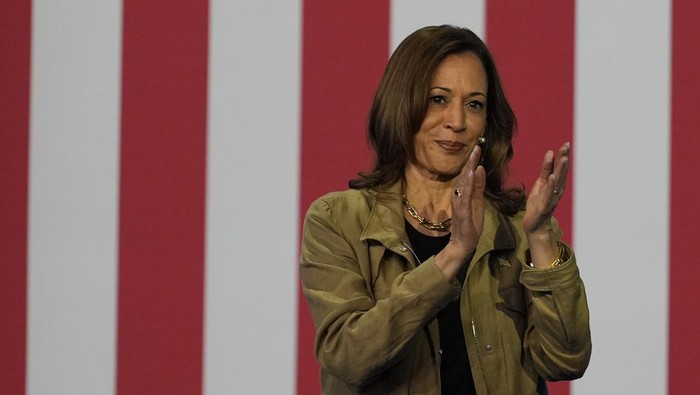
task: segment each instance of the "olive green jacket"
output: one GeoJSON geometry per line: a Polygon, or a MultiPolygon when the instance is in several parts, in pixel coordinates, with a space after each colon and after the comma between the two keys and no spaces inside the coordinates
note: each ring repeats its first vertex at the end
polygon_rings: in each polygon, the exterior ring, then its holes
{"type": "Polygon", "coordinates": [[[311,310],[316,329],[315,353],[321,367],[321,385],[324,394],[440,394],[440,345],[436,315],[449,301],[461,297],[461,314],[468,354],[477,392],[481,394],[547,394],[545,380],[571,380],[582,376],[588,364],[591,351],[589,316],[584,288],[572,251],[568,248],[569,260],[551,270],[533,269],[526,265],[528,244],[520,225],[523,212],[513,217],[504,216],[488,203],[483,231],[467,274],[466,285],[462,290],[458,281],[448,282],[434,263],[434,256],[420,264],[413,253],[406,233],[399,183],[382,192],[371,190],[351,190],[327,194],[310,205],[304,224],[300,269],[303,292],[311,310]]]}

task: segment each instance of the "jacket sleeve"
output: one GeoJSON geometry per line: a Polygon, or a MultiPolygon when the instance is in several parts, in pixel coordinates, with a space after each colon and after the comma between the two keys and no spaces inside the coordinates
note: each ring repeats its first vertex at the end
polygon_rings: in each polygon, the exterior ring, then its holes
{"type": "Polygon", "coordinates": [[[552,269],[538,269],[524,268],[521,274],[521,282],[526,288],[532,303],[528,310],[528,324],[524,344],[525,351],[542,377],[549,381],[572,380],[582,376],[588,365],[591,353],[591,337],[589,323],[589,314],[584,285],[579,275],[579,271],[573,251],[567,246],[568,257],[567,261],[552,269]]]}
{"type": "Polygon", "coordinates": [[[362,241],[358,240],[347,240],[340,223],[352,222],[342,218],[335,218],[331,206],[323,200],[317,200],[308,210],[304,225],[300,266],[300,274],[303,292],[311,311],[316,329],[315,354],[321,366],[331,374],[351,385],[362,385],[400,360],[411,339],[450,301],[459,295],[460,289],[445,279],[431,258],[413,270],[401,273],[392,283],[388,297],[378,301],[373,298],[367,268],[360,268],[358,254],[362,254],[362,241]]]}

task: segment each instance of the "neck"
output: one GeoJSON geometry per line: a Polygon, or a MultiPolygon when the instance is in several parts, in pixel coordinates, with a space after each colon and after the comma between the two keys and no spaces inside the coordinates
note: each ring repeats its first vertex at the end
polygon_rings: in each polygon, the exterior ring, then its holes
{"type": "MultiPolygon", "coordinates": [[[[451,218],[451,195],[454,191],[456,184],[456,178],[452,177],[447,179],[426,174],[422,172],[414,166],[409,163],[404,174],[404,193],[407,199],[420,215],[431,222],[436,223],[444,221],[451,218]]],[[[413,225],[419,225],[415,227],[422,230],[420,225],[404,211],[404,215],[413,225]]]]}

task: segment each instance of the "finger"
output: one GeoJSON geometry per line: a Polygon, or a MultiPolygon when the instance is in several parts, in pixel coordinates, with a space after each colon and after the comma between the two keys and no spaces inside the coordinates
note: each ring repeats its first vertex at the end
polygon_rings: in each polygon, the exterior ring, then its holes
{"type": "Polygon", "coordinates": [[[558,153],[558,157],[560,157],[569,156],[571,143],[569,142],[565,142],[559,149],[558,153]]]}
{"type": "Polygon", "coordinates": [[[478,165],[481,155],[481,149],[478,145],[473,148],[471,153],[467,162],[461,170],[459,175],[457,176],[456,189],[462,193],[467,182],[468,174],[474,171],[478,165]]]}
{"type": "Polygon", "coordinates": [[[483,166],[479,165],[474,172],[473,183],[473,187],[472,198],[482,198],[486,187],[486,174],[485,170],[483,166]]]}
{"type": "Polygon", "coordinates": [[[468,161],[467,164],[468,169],[474,171],[477,167],[480,161],[481,155],[481,148],[479,145],[475,145],[471,153],[468,161]]]}
{"type": "Polygon", "coordinates": [[[570,144],[567,142],[560,147],[557,153],[557,156],[554,162],[554,173],[562,172],[561,171],[564,164],[568,159],[570,150],[570,144]]]}
{"type": "Polygon", "coordinates": [[[481,181],[480,179],[476,179],[475,173],[481,168],[481,173],[485,173],[484,172],[483,166],[479,165],[481,154],[481,148],[477,144],[473,150],[467,165],[468,174],[467,184],[465,184],[465,195],[471,198],[473,196],[475,189],[481,188],[480,192],[483,196],[483,192],[485,181],[481,181]],[[480,185],[475,183],[480,182],[480,185]]]}
{"type": "Polygon", "coordinates": [[[554,170],[555,180],[554,186],[555,190],[561,193],[565,189],[568,175],[569,166],[570,160],[569,162],[570,143],[567,142],[560,148],[557,157],[556,165],[554,170]]]}
{"type": "Polygon", "coordinates": [[[540,176],[539,177],[542,181],[546,183],[549,177],[553,173],[554,167],[554,154],[552,150],[548,150],[545,154],[543,159],[540,176]]]}
{"type": "Polygon", "coordinates": [[[554,174],[554,186],[555,190],[559,192],[560,195],[566,187],[568,174],[569,165],[569,161],[567,157],[564,157],[560,159],[554,174]]]}
{"type": "Polygon", "coordinates": [[[470,170],[467,176],[467,180],[462,190],[461,206],[468,212],[471,208],[474,201],[484,200],[483,199],[486,183],[486,178],[484,166],[479,165],[475,171],[470,170]]]}
{"type": "Polygon", "coordinates": [[[468,198],[465,199],[467,207],[469,207],[469,203],[471,202],[470,196],[471,198],[474,188],[474,172],[473,170],[469,170],[467,177],[467,181],[464,188],[464,196],[468,198]]]}

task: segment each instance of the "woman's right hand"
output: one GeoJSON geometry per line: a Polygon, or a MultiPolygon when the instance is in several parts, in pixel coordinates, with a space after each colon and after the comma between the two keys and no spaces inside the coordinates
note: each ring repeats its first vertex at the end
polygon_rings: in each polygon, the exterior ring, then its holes
{"type": "Polygon", "coordinates": [[[481,148],[477,145],[473,149],[469,159],[456,180],[456,188],[451,200],[452,211],[451,237],[449,243],[436,257],[436,263],[442,272],[448,280],[453,279],[459,271],[469,255],[475,250],[483,229],[485,200],[484,202],[484,194],[486,179],[484,167],[478,164],[481,156],[481,148]]]}

